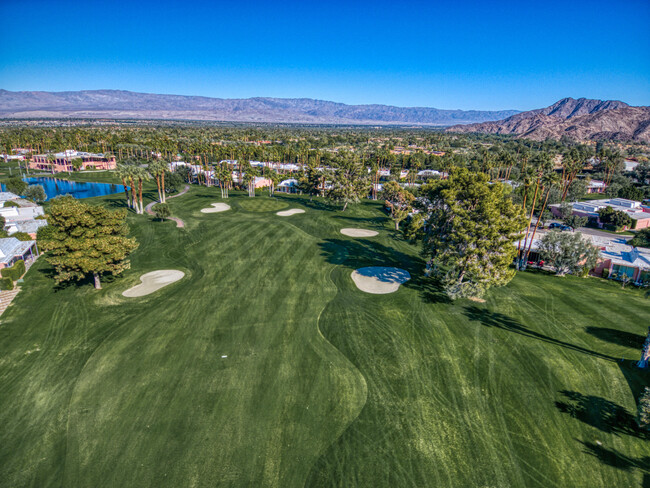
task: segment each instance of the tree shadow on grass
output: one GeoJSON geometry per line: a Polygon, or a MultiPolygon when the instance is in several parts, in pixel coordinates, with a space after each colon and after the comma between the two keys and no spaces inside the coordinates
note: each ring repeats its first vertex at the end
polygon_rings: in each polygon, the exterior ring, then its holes
{"type": "Polygon", "coordinates": [[[650,480],[650,456],[635,458],[625,455],[614,449],[608,449],[602,446],[589,442],[578,441],[584,446],[584,452],[588,454],[596,457],[604,464],[626,471],[630,471],[634,469],[640,470],[644,475],[643,487],[645,487],[650,480]]]}
{"type": "Polygon", "coordinates": [[[470,306],[465,309],[464,315],[470,320],[479,322],[483,325],[489,327],[494,327],[548,343],[567,349],[610,361],[616,361],[617,359],[611,356],[600,353],[563,341],[548,336],[529,329],[514,319],[506,315],[475,306],[470,306]]]}
{"type": "Polygon", "coordinates": [[[283,196],[284,197],[279,197],[279,199],[288,203],[297,203],[311,209],[317,210],[330,211],[336,211],[343,207],[336,206],[326,201],[303,199],[299,199],[283,196]]]}
{"type": "Polygon", "coordinates": [[[604,341],[623,346],[641,350],[645,339],[645,337],[641,335],[610,328],[605,328],[589,326],[585,328],[586,332],[604,341]]]}
{"type": "Polygon", "coordinates": [[[424,276],[425,261],[420,257],[409,255],[371,240],[348,240],[331,238],[319,243],[323,254],[329,263],[344,266],[352,270],[360,268],[373,266],[386,267],[398,267],[409,272],[412,278],[401,286],[417,290],[425,302],[436,303],[450,303],[449,299],[442,289],[437,281],[432,278],[424,276]]]}
{"type": "Polygon", "coordinates": [[[565,401],[556,401],[555,405],[558,410],[586,424],[599,429],[603,432],[618,435],[627,435],[650,441],[650,432],[639,428],[634,415],[630,414],[624,407],[598,396],[584,395],[578,392],[564,390],[559,392],[565,397],[565,401]]]}
{"type": "MultiPolygon", "coordinates": [[[[57,283],[55,282],[56,272],[54,268],[48,265],[47,267],[38,269],[37,272],[44,276],[52,282],[53,289],[55,293],[69,288],[79,289],[87,287],[94,287],[94,279],[92,275],[88,275],[79,280],[73,280],[57,283]]],[[[109,274],[100,276],[102,285],[115,282],[120,277],[109,274]]]]}

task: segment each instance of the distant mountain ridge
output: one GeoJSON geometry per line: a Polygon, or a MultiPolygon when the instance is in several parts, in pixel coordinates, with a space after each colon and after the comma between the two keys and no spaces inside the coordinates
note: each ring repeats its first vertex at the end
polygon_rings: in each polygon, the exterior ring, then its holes
{"type": "Polygon", "coordinates": [[[331,124],[414,125],[427,125],[440,126],[481,122],[509,117],[520,112],[516,110],[489,111],[469,110],[447,110],[423,107],[400,107],[384,105],[353,105],[305,98],[291,99],[270,98],[226,99],[197,96],[165,95],[141,93],[119,90],[92,90],[61,92],[51,92],[33,91],[15,92],[0,89],[0,118],[68,117],[95,118],[175,119],[247,122],[273,122],[331,124]]]}
{"type": "Polygon", "coordinates": [[[535,140],[558,139],[565,135],[577,141],[598,140],[639,141],[650,142],[650,107],[633,107],[621,101],[565,98],[546,108],[522,112],[498,121],[452,126],[446,131],[465,133],[475,132],[493,134],[506,134],[535,140]]]}

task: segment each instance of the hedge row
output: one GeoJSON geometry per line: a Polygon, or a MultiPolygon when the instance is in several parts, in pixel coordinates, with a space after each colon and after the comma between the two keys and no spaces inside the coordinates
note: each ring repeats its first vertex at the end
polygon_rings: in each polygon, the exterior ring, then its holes
{"type": "Polygon", "coordinates": [[[14,284],[12,279],[7,277],[2,277],[4,278],[0,278],[0,290],[13,290],[14,288],[14,284]]]}
{"type": "MultiPolygon", "coordinates": [[[[19,259],[12,267],[1,269],[0,273],[3,279],[7,278],[14,282],[21,278],[25,273],[26,270],[24,261],[19,259]]],[[[13,286],[8,289],[13,289],[13,286]]]]}

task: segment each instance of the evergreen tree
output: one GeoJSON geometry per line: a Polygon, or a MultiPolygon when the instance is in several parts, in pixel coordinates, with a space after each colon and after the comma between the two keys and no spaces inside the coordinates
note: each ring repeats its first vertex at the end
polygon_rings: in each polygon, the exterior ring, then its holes
{"type": "Polygon", "coordinates": [[[409,213],[412,211],[412,205],[415,199],[411,193],[404,189],[395,181],[391,181],[384,185],[383,194],[386,204],[391,209],[391,217],[395,223],[395,230],[399,230],[400,222],[407,218],[409,213]]]}
{"type": "Polygon", "coordinates": [[[31,200],[37,203],[41,203],[45,201],[47,197],[46,193],[42,185],[31,185],[27,187],[24,193],[24,197],[29,200],[31,200]]]}
{"type": "Polygon", "coordinates": [[[154,205],[153,205],[152,209],[155,213],[156,217],[162,221],[169,217],[171,214],[170,208],[169,208],[168,204],[164,203],[158,203],[154,205]]]}
{"type": "Polygon", "coordinates": [[[502,183],[490,184],[485,173],[473,173],[465,169],[458,169],[451,172],[449,179],[437,181],[423,188],[430,214],[426,224],[426,233],[424,241],[425,251],[430,257],[428,268],[441,279],[446,292],[452,299],[464,297],[480,297],[490,286],[503,286],[511,280],[516,272],[510,267],[517,252],[514,242],[519,239],[526,224],[521,208],[514,205],[502,183]]]}
{"type": "Polygon", "coordinates": [[[39,229],[39,242],[43,249],[48,252],[47,259],[54,267],[57,273],[55,279],[57,283],[73,280],[81,280],[92,273],[96,289],[101,289],[100,277],[104,274],[116,275],[129,268],[128,255],[139,246],[135,239],[127,237],[129,229],[125,222],[126,218],[126,210],[112,211],[100,206],[92,206],[81,202],[69,196],[53,199],[48,211],[48,225],[42,233],[39,229]]]}

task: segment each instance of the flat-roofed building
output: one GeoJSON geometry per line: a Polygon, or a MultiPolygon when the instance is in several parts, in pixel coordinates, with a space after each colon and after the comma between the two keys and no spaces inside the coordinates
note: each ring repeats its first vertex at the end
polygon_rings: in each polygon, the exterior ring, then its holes
{"type": "MultiPolygon", "coordinates": [[[[641,202],[620,198],[614,198],[610,199],[605,199],[571,203],[573,215],[596,219],[600,224],[598,211],[610,206],[613,210],[622,212],[628,215],[632,220],[631,229],[642,229],[650,227],[650,208],[642,206],[641,202]]],[[[553,214],[558,217],[561,216],[560,208],[560,204],[555,204],[549,206],[553,214]]]]}
{"type": "Polygon", "coordinates": [[[46,171],[53,173],[66,172],[71,172],[76,170],[73,160],[81,160],[80,170],[85,170],[90,168],[100,170],[112,170],[117,168],[116,157],[102,154],[74,151],[76,150],[67,150],[53,154],[46,154],[34,155],[29,164],[30,169],[46,171]]]}

